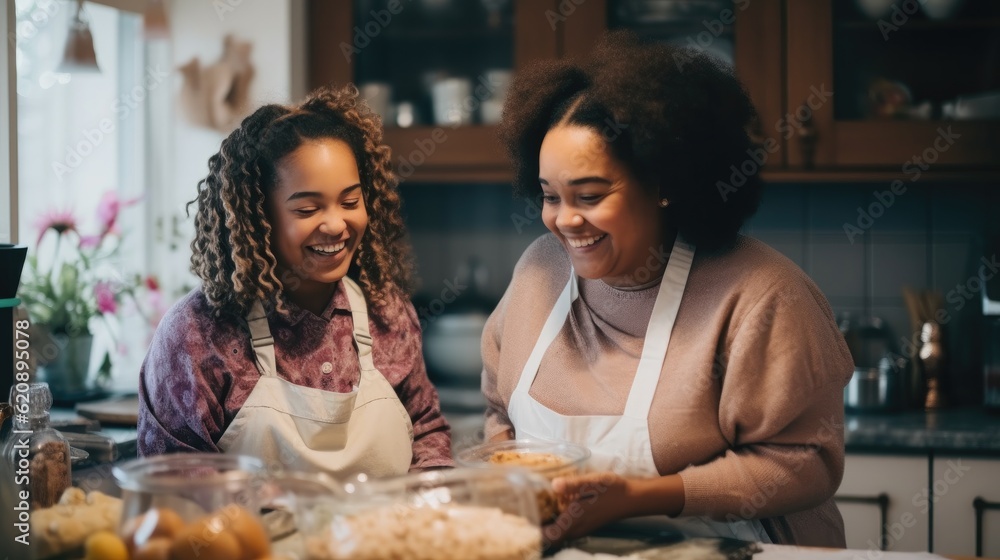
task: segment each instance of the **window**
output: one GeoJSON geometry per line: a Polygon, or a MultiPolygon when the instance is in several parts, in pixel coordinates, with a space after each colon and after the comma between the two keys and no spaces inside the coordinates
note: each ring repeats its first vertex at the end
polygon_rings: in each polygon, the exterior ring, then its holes
{"type": "MultiPolygon", "coordinates": [[[[147,237],[145,213],[145,121],[150,91],[166,83],[166,75],[147,67],[140,15],[87,2],[82,13],[90,28],[100,71],[92,73],[60,73],[68,31],[76,13],[76,3],[64,0],[16,0],[17,130],[18,187],[18,240],[35,252],[40,217],[55,210],[71,210],[83,234],[99,231],[96,216],[98,204],[105,192],[115,191],[121,200],[140,199],[137,204],[121,212],[117,227],[124,235],[115,265],[123,276],[146,273],[148,266],[144,256],[147,237]]],[[[138,371],[151,329],[125,304],[117,318],[108,322],[90,321],[95,338],[91,356],[91,378],[108,354],[113,362],[112,390],[135,391],[138,371]]],[[[39,252],[39,260],[52,257],[39,252]]]]}

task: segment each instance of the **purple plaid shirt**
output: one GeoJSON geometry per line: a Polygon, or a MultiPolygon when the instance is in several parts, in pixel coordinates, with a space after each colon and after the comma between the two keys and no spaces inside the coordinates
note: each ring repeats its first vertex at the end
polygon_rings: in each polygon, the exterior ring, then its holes
{"type": "MultiPolygon", "coordinates": [[[[160,323],[140,371],[138,433],[138,453],[143,456],[182,451],[220,451],[216,444],[246,401],[260,376],[256,367],[250,337],[243,322],[230,316],[215,317],[201,290],[196,288],[173,306],[160,323]]],[[[369,312],[383,321],[370,321],[374,363],[393,387],[410,416],[414,432],[412,469],[452,466],[449,426],[441,413],[437,392],[427,377],[423,359],[420,328],[415,310],[410,302],[400,298],[379,309],[370,306],[369,312]]],[[[274,342],[278,375],[294,384],[336,392],[350,392],[360,377],[360,367],[353,341],[353,323],[347,296],[341,284],[320,317],[287,302],[288,316],[272,313],[268,319],[274,342]],[[323,364],[332,365],[332,372],[323,373],[323,364]]]]}

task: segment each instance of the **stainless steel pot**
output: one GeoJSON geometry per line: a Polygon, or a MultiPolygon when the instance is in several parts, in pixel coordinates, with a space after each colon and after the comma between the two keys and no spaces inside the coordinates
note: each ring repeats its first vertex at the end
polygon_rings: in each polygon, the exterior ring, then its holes
{"type": "Polygon", "coordinates": [[[902,408],[904,398],[903,373],[891,367],[886,368],[878,367],[876,368],[855,368],[853,376],[844,390],[844,402],[846,408],[857,411],[894,411],[902,408]]]}
{"type": "Polygon", "coordinates": [[[878,317],[867,321],[858,322],[842,321],[841,328],[855,363],[855,369],[851,379],[844,390],[844,405],[849,410],[863,412],[887,412],[900,410],[908,407],[910,403],[909,391],[910,387],[911,364],[906,358],[898,353],[892,337],[886,325],[878,317]]]}

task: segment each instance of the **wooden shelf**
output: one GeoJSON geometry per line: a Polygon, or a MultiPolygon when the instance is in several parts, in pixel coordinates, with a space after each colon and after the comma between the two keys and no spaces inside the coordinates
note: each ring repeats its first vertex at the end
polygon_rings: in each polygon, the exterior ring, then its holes
{"type": "MultiPolygon", "coordinates": [[[[900,32],[907,29],[916,30],[946,31],[968,29],[994,29],[1000,31],[1000,18],[987,18],[985,19],[928,20],[911,20],[898,27],[900,32]]],[[[881,33],[877,20],[867,20],[863,21],[840,21],[836,25],[843,30],[859,31],[873,31],[881,33]]],[[[892,23],[889,19],[883,18],[887,22],[892,23]]]]}
{"type": "Polygon", "coordinates": [[[394,41],[421,41],[448,42],[458,40],[492,41],[500,40],[512,42],[514,38],[511,26],[493,27],[484,26],[477,28],[450,28],[410,29],[386,31],[385,35],[386,39],[394,41]]]}
{"type": "MultiPolygon", "coordinates": [[[[765,169],[762,173],[762,177],[766,183],[801,183],[816,182],[839,183],[889,182],[902,179],[907,185],[913,182],[913,175],[904,173],[901,169],[857,168],[827,168],[799,169],[792,168],[788,169],[770,170],[765,169]]],[[[922,172],[918,180],[920,183],[939,182],[1000,182],[1000,167],[979,169],[932,169],[922,172]]]]}
{"type": "Polygon", "coordinates": [[[407,128],[386,128],[383,141],[391,148],[393,164],[402,182],[505,182],[513,178],[509,163],[498,139],[496,125],[472,125],[459,127],[441,126],[426,126],[407,128]]]}

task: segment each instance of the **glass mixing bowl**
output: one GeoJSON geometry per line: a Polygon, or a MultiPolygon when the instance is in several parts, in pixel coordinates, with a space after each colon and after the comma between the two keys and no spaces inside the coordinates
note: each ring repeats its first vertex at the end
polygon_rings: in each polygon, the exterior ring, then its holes
{"type": "Polygon", "coordinates": [[[324,522],[298,527],[303,537],[305,557],[310,560],[370,560],[390,558],[404,558],[410,560],[527,560],[541,558],[542,539],[536,496],[549,486],[545,478],[524,469],[456,469],[429,472],[373,481],[357,480],[343,484],[343,499],[301,505],[296,510],[296,516],[324,522]]]}

